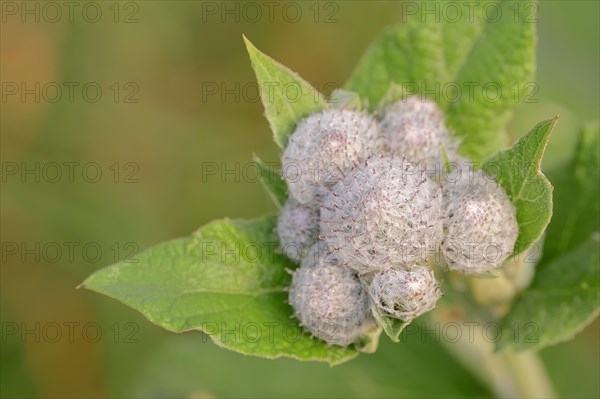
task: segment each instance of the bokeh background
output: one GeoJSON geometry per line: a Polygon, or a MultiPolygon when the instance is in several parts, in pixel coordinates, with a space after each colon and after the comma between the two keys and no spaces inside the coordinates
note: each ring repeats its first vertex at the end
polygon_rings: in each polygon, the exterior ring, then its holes
{"type": "MultiPolygon", "coordinates": [[[[91,272],[161,241],[188,234],[212,219],[223,217],[253,217],[275,210],[259,183],[245,177],[242,169],[256,151],[264,160],[275,161],[278,155],[253,84],[254,78],[241,36],[246,34],[259,48],[295,70],[325,92],[342,85],[365,48],[384,27],[402,20],[400,1],[296,2],[285,16],[282,1],[269,20],[264,3],[257,3],[264,13],[259,20],[243,3],[184,1],[78,2],[71,17],[61,1],[62,18],[45,2],[2,2],[1,33],[1,148],[2,168],[1,213],[1,397],[8,397],[272,397],[345,397],[486,396],[490,394],[433,339],[423,342],[415,336],[396,346],[384,337],[379,351],[332,369],[322,364],[251,358],[218,348],[200,333],[170,334],[146,321],[141,315],[110,299],[75,288],[91,272]],[[211,161],[232,168],[239,162],[240,174],[202,178],[202,166],[211,161]],[[33,88],[39,82],[39,102],[33,94],[9,95],[12,89],[33,88]],[[62,97],[54,103],[56,85],[62,86],[62,97]],[[71,100],[65,82],[76,84],[71,100]],[[96,86],[103,94],[93,103],[96,86]],[[293,23],[296,8],[303,14],[293,23]],[[58,178],[53,162],[61,166],[58,178]],[[234,14],[220,14],[230,8],[234,14]]],[[[541,120],[560,113],[561,117],[547,153],[544,169],[558,168],[571,156],[579,125],[599,117],[599,7],[596,1],[541,1],[539,5],[538,102],[519,106],[508,128],[513,140],[541,120]]],[[[597,319],[572,341],[542,350],[541,355],[559,393],[565,397],[599,397],[599,325],[597,319]]]]}

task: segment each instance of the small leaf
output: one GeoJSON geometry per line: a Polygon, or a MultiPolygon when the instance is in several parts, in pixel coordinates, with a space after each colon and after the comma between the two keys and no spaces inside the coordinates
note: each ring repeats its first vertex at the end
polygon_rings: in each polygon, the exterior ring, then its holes
{"type": "Polygon", "coordinates": [[[536,4],[530,0],[521,4],[504,1],[486,1],[465,5],[458,19],[440,18],[440,0],[417,2],[409,2],[405,7],[406,23],[388,28],[367,50],[355,69],[345,87],[349,90],[355,91],[370,102],[371,110],[382,100],[392,82],[401,87],[395,92],[402,95],[415,94],[423,95],[437,102],[447,113],[447,123],[459,137],[463,138],[461,152],[477,162],[500,149],[504,143],[505,137],[502,131],[512,109],[535,89],[532,82],[535,66],[535,21],[531,20],[531,13],[513,11],[516,7],[529,9],[536,4]]]}
{"type": "MultiPolygon", "coordinates": [[[[396,343],[400,342],[399,336],[405,327],[410,324],[396,318],[391,317],[386,314],[377,306],[373,300],[370,300],[370,306],[371,312],[377,323],[391,340],[396,343]]],[[[369,274],[361,276],[361,281],[367,292],[370,292],[369,287],[371,284],[373,278],[372,274],[369,274]]]]}
{"type": "Polygon", "coordinates": [[[304,332],[292,316],[292,310],[287,301],[287,290],[291,277],[285,270],[295,266],[277,251],[277,239],[274,229],[276,217],[266,217],[250,221],[236,220],[215,221],[200,229],[190,237],[159,244],[138,256],[138,263],[119,263],[97,271],[84,282],[84,287],[117,299],[142,313],[152,322],[174,332],[197,330],[207,333],[217,345],[242,353],[269,358],[287,357],[303,360],[323,361],[335,366],[354,357],[359,353],[355,349],[328,345],[323,341],[312,338],[304,332]]]}
{"type": "Polygon", "coordinates": [[[409,323],[406,323],[398,319],[390,317],[382,313],[376,305],[371,302],[371,310],[374,317],[378,323],[386,334],[392,341],[396,343],[400,342],[399,337],[402,331],[409,323]]]}
{"type": "Polygon", "coordinates": [[[285,182],[281,177],[281,174],[279,168],[280,164],[275,165],[274,163],[266,164],[254,153],[253,158],[260,171],[260,180],[267,193],[278,209],[281,209],[287,200],[287,186],[285,182]]]}
{"type": "Polygon", "coordinates": [[[360,111],[363,109],[362,101],[357,93],[349,91],[342,89],[335,89],[331,94],[327,102],[334,108],[351,110],[360,111]]]}
{"type": "Polygon", "coordinates": [[[596,124],[587,126],[582,131],[575,155],[569,165],[560,167],[548,173],[555,188],[554,193],[554,215],[546,233],[542,264],[547,262],[579,245],[595,232],[600,231],[600,184],[600,155],[598,149],[600,145],[600,137],[599,126],[596,124]]]}
{"type": "Polygon", "coordinates": [[[595,234],[575,250],[557,258],[537,271],[534,280],[529,288],[525,290],[502,322],[502,338],[498,344],[500,348],[509,347],[518,350],[528,350],[537,349],[569,339],[591,322],[598,315],[600,300],[600,242],[598,234],[595,234]]]}
{"type": "Polygon", "coordinates": [[[483,163],[483,170],[495,178],[498,183],[505,189],[507,194],[516,208],[519,231],[514,253],[518,254],[524,251],[540,238],[547,226],[552,216],[552,186],[541,171],[542,158],[553,129],[557,120],[556,118],[541,122],[509,148],[494,155],[483,163]]]}
{"type": "Polygon", "coordinates": [[[265,115],[270,125],[276,143],[281,149],[285,148],[289,136],[293,131],[298,121],[312,113],[317,112],[327,107],[327,103],[321,94],[297,74],[258,50],[248,39],[244,37],[245,44],[260,88],[261,99],[265,109],[265,115]]]}

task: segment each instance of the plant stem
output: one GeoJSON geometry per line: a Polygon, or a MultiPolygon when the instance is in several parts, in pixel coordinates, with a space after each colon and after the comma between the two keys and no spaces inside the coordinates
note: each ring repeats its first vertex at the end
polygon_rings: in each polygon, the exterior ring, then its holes
{"type": "MultiPolygon", "coordinates": [[[[453,355],[469,370],[483,382],[494,394],[498,398],[553,398],[557,397],[547,376],[542,362],[536,353],[531,351],[518,353],[510,352],[494,352],[494,343],[483,338],[487,335],[481,327],[481,323],[462,323],[463,329],[460,340],[453,342],[443,341],[445,347],[453,355]],[[470,327],[467,331],[464,326],[470,327]]],[[[450,319],[440,312],[434,312],[434,320],[440,322],[456,321],[450,319]]]]}
{"type": "Polygon", "coordinates": [[[507,352],[502,354],[507,364],[521,397],[526,398],[555,398],[557,396],[546,373],[544,365],[536,352],[529,351],[527,352],[517,353],[507,352]]]}

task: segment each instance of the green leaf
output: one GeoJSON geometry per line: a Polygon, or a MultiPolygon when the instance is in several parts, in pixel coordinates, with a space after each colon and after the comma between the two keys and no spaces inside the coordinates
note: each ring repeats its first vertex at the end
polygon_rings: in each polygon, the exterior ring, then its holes
{"type": "Polygon", "coordinates": [[[596,124],[583,127],[575,154],[569,165],[559,167],[547,174],[555,186],[554,195],[554,215],[546,233],[542,265],[546,263],[560,255],[576,247],[589,238],[591,234],[600,230],[600,180],[600,155],[598,149],[600,145],[600,137],[599,126],[596,124]]]}
{"type": "MultiPolygon", "coordinates": [[[[447,78],[449,83],[454,82],[464,68],[466,62],[470,62],[469,58],[474,47],[477,41],[482,40],[485,33],[486,25],[483,8],[494,7],[490,4],[495,2],[490,0],[486,0],[477,4],[472,15],[467,12],[461,12],[459,21],[447,20],[442,25],[443,47],[443,53],[446,65],[446,70],[447,78]]],[[[438,5],[440,2],[435,1],[438,5]]]]}
{"type": "Polygon", "coordinates": [[[327,104],[323,96],[297,74],[258,50],[248,39],[244,37],[245,44],[260,88],[261,99],[265,109],[265,115],[270,125],[276,143],[281,149],[285,148],[289,136],[293,131],[298,121],[310,114],[326,108],[327,104]]]}
{"type": "Polygon", "coordinates": [[[335,365],[355,357],[358,353],[355,349],[329,345],[306,334],[292,317],[292,310],[287,301],[287,290],[291,277],[285,270],[295,266],[277,251],[277,238],[274,230],[276,218],[271,216],[250,221],[236,220],[215,221],[203,227],[191,236],[160,244],[139,255],[137,263],[119,263],[96,272],[83,283],[84,287],[119,300],[142,313],[152,322],[174,332],[197,330],[206,332],[217,345],[242,353],[269,358],[289,357],[301,360],[323,361],[335,365]]]}
{"type": "Polygon", "coordinates": [[[406,323],[398,319],[390,317],[384,314],[380,311],[378,307],[371,303],[371,310],[374,317],[383,330],[386,334],[392,341],[396,343],[400,342],[400,335],[403,330],[409,323],[406,323]]]}
{"type": "MultiPolygon", "coordinates": [[[[372,299],[370,302],[370,310],[377,323],[391,340],[396,343],[400,342],[400,335],[404,328],[410,324],[389,316],[378,307],[372,299]]],[[[367,291],[372,281],[373,275],[369,274],[361,276],[361,282],[367,291]]]]}
{"type": "Polygon", "coordinates": [[[416,16],[407,20],[406,24],[389,27],[369,47],[357,65],[345,86],[348,90],[357,92],[364,99],[368,100],[370,108],[374,108],[387,92],[391,83],[395,82],[402,86],[406,85],[417,86],[439,82],[441,77],[445,76],[445,61],[443,57],[443,38],[441,25],[427,22],[423,23],[416,16]]]}
{"type": "Polygon", "coordinates": [[[544,267],[537,270],[533,283],[518,299],[509,313],[502,322],[502,338],[498,344],[500,348],[509,347],[518,350],[528,350],[537,349],[569,339],[591,322],[598,314],[600,307],[600,237],[596,233],[576,249],[555,259],[544,267]]]}
{"type": "Polygon", "coordinates": [[[252,158],[260,170],[260,180],[267,193],[278,209],[282,208],[287,200],[287,186],[285,182],[281,177],[281,174],[279,168],[280,164],[276,165],[272,163],[268,165],[263,162],[255,153],[252,158]]]}
{"type": "MultiPolygon", "coordinates": [[[[463,93],[456,102],[449,104],[447,111],[447,123],[463,141],[460,152],[476,161],[482,160],[503,146],[505,138],[501,133],[513,108],[524,100],[523,96],[530,93],[535,70],[536,21],[531,20],[528,12],[514,12],[515,7],[521,10],[536,6],[534,1],[526,0],[521,2],[511,1],[495,1],[501,16],[497,22],[490,16],[484,21],[484,25],[463,59],[455,64],[461,65],[453,75],[455,81],[463,88],[463,93]],[[473,95],[464,92],[467,84],[476,84],[473,95]]],[[[457,46],[457,43],[447,42],[451,46],[457,46]]]]}
{"type": "Polygon", "coordinates": [[[328,100],[329,105],[334,108],[361,111],[363,107],[362,101],[358,93],[353,92],[342,89],[335,89],[331,94],[328,100]]]}
{"type": "Polygon", "coordinates": [[[516,208],[519,233],[515,246],[515,255],[524,251],[540,238],[547,226],[552,216],[552,186],[541,171],[542,158],[553,129],[558,118],[541,122],[509,148],[494,155],[484,162],[483,169],[491,175],[495,177],[497,182],[505,189],[507,194],[516,208]]]}
{"type": "Polygon", "coordinates": [[[504,1],[486,1],[463,5],[458,18],[440,18],[441,9],[439,0],[409,3],[405,8],[406,23],[389,28],[371,45],[357,65],[345,87],[369,100],[372,108],[385,96],[391,83],[399,85],[403,89],[396,92],[404,94],[423,94],[439,103],[442,108],[447,110],[447,123],[462,140],[461,152],[475,161],[479,161],[501,148],[505,139],[502,131],[511,109],[522,100],[522,96],[531,92],[535,87],[527,86],[533,78],[535,66],[535,23],[528,12],[516,12],[515,8],[528,10],[536,4],[531,1],[520,3],[504,1]]]}
{"type": "Polygon", "coordinates": [[[569,339],[597,316],[599,307],[599,293],[598,288],[600,261],[598,234],[600,227],[600,190],[598,186],[600,162],[598,148],[600,142],[598,125],[590,125],[583,129],[575,155],[567,167],[563,167],[555,171],[552,176],[555,187],[555,205],[554,215],[546,235],[542,259],[536,270],[536,274],[532,285],[521,296],[503,322],[503,341],[499,344],[519,349],[539,348],[569,339]]]}

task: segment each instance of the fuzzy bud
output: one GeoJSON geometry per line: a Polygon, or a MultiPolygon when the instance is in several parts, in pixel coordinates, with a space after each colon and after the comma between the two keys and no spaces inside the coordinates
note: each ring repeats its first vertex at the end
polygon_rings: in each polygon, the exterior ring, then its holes
{"type": "Polygon", "coordinates": [[[298,125],[295,131],[290,137],[289,142],[282,156],[282,168],[283,178],[287,183],[291,195],[301,203],[307,203],[313,201],[323,186],[330,186],[341,177],[346,169],[377,151],[378,146],[379,132],[375,119],[367,113],[349,110],[335,109],[329,109],[312,115],[302,120],[298,125]]]}
{"type": "Polygon", "coordinates": [[[441,188],[430,181],[412,164],[400,159],[389,157],[372,157],[348,171],[344,179],[337,183],[324,199],[321,208],[321,235],[333,248],[343,263],[362,274],[388,267],[394,264],[403,264],[427,260],[431,254],[438,250],[443,236],[443,217],[441,188]]]}
{"type": "Polygon", "coordinates": [[[455,158],[458,145],[444,125],[443,115],[435,103],[428,100],[423,100],[414,96],[404,100],[397,101],[386,108],[381,123],[381,128],[387,148],[392,154],[406,157],[409,162],[424,163],[429,167],[436,166],[443,167],[444,163],[442,148],[446,151],[447,156],[451,159],[455,158]]]}
{"type": "Polygon", "coordinates": [[[352,270],[341,266],[325,252],[323,243],[318,243],[313,246],[302,262],[300,267],[294,271],[289,293],[289,301],[303,328],[315,336],[331,344],[346,346],[355,342],[375,325],[369,310],[368,294],[358,278],[352,270]]]}
{"type": "Polygon", "coordinates": [[[442,295],[439,285],[430,267],[415,265],[408,269],[400,268],[392,268],[377,273],[370,284],[369,291],[374,304],[387,315],[408,322],[434,308],[437,301],[442,295]]]}
{"type": "Polygon", "coordinates": [[[417,95],[413,95],[399,100],[388,106],[387,110],[402,114],[410,114],[421,115],[433,121],[437,121],[441,122],[445,119],[443,113],[435,102],[417,95]]]}
{"type": "Polygon", "coordinates": [[[501,186],[478,170],[468,179],[462,179],[453,183],[446,183],[443,190],[447,215],[445,226],[446,232],[441,249],[450,269],[468,274],[481,274],[498,268],[513,252],[515,243],[519,233],[519,229],[516,217],[516,209],[501,186]]]}
{"type": "Polygon", "coordinates": [[[282,252],[291,259],[299,263],[303,255],[318,239],[319,233],[319,220],[318,222],[319,211],[318,207],[302,204],[290,197],[279,214],[277,226],[277,231],[282,252]]]}

